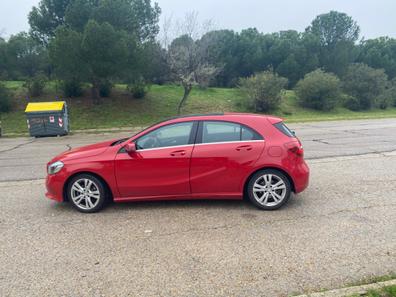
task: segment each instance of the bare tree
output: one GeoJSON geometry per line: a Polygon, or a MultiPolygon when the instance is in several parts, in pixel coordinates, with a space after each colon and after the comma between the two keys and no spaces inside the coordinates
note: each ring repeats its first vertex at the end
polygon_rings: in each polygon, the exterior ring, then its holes
{"type": "Polygon", "coordinates": [[[183,86],[184,90],[183,96],[179,103],[177,111],[179,115],[183,106],[184,106],[193,87],[197,85],[205,87],[209,85],[211,79],[219,72],[219,68],[209,63],[208,60],[207,50],[209,45],[207,42],[199,42],[198,38],[199,38],[205,33],[202,29],[209,29],[208,24],[212,23],[207,21],[203,27],[198,20],[198,13],[193,12],[186,14],[183,23],[177,23],[177,28],[179,33],[182,33],[181,36],[173,40],[168,49],[168,61],[174,80],[178,82],[183,86]]]}
{"type": "Polygon", "coordinates": [[[159,41],[163,48],[168,49],[169,46],[174,37],[172,33],[173,27],[173,19],[172,15],[170,16],[165,16],[163,19],[160,32],[159,35],[159,41]]]}

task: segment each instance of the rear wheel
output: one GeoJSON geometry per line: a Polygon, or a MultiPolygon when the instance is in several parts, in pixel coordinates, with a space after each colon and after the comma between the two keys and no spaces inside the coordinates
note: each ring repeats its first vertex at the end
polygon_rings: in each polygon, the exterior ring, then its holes
{"type": "Polygon", "coordinates": [[[270,210],[274,210],[279,208],[285,204],[289,200],[291,193],[291,186],[288,178],[281,172],[277,170],[271,169],[266,169],[258,172],[253,175],[249,181],[247,190],[250,201],[257,207],[261,209],[270,210]]]}
{"type": "Polygon", "coordinates": [[[86,213],[92,213],[101,210],[104,206],[107,199],[107,193],[106,188],[101,180],[94,176],[89,174],[82,174],[76,176],[72,178],[68,185],[67,192],[68,198],[74,208],[81,212],[86,213]]]}

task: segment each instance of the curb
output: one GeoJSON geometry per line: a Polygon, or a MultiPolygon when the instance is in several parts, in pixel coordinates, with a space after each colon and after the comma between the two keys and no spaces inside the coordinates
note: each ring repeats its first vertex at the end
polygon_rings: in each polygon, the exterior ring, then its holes
{"type": "MultiPolygon", "coordinates": [[[[70,130],[68,135],[83,134],[98,134],[103,133],[124,132],[130,132],[132,133],[140,131],[147,127],[144,126],[139,126],[135,127],[130,127],[110,128],[100,128],[86,129],[70,130]]],[[[25,132],[27,133],[7,133],[2,135],[3,138],[25,137],[30,137],[29,133],[25,132]]]]}
{"type": "Polygon", "coordinates": [[[146,127],[138,126],[134,126],[136,127],[132,127],[106,128],[102,128],[84,129],[72,130],[69,132],[74,133],[89,133],[94,132],[92,133],[99,132],[126,132],[140,130],[144,129],[146,127]]]}
{"type": "Polygon", "coordinates": [[[295,296],[293,297],[343,297],[355,294],[360,295],[367,293],[367,291],[374,289],[379,289],[387,286],[396,285],[396,279],[395,279],[387,281],[370,284],[363,285],[344,288],[331,290],[323,292],[320,292],[295,296]]]}

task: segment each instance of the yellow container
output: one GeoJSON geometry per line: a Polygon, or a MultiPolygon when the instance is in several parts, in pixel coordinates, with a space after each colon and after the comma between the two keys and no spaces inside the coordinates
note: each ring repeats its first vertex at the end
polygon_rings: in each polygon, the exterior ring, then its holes
{"type": "Polygon", "coordinates": [[[57,111],[62,111],[64,107],[65,103],[65,101],[58,101],[56,102],[40,102],[28,103],[28,104],[25,110],[26,113],[34,112],[38,112],[57,111]]]}

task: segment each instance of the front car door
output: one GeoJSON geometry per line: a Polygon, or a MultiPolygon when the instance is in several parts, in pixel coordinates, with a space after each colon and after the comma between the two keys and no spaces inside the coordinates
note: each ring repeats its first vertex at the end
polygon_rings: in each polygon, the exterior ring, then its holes
{"type": "Polygon", "coordinates": [[[189,177],[190,159],[194,145],[195,135],[197,128],[197,122],[190,121],[166,125],[149,132],[135,140],[137,151],[132,156],[121,150],[117,155],[115,161],[115,173],[118,187],[121,197],[130,199],[139,198],[190,195],[190,190],[189,177]]]}
{"type": "Polygon", "coordinates": [[[238,123],[222,121],[202,121],[199,125],[197,140],[191,159],[190,179],[192,195],[197,196],[209,196],[218,197],[220,196],[240,198],[243,190],[243,182],[264,149],[264,139],[259,133],[248,127],[238,123]]]}

